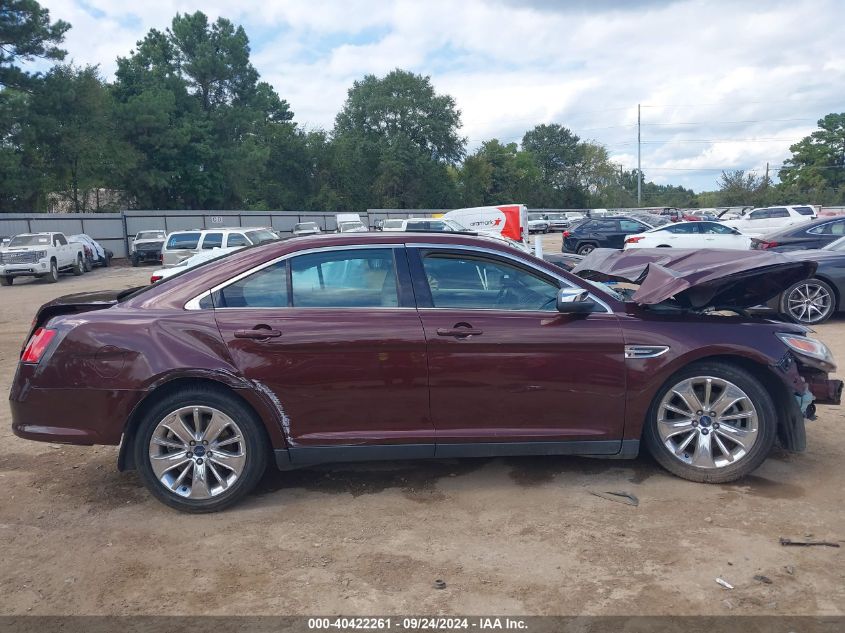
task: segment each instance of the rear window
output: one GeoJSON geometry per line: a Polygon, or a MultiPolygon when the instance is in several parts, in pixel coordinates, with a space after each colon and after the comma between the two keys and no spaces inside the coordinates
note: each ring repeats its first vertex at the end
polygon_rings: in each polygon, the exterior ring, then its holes
{"type": "Polygon", "coordinates": [[[190,232],[188,233],[176,233],[170,235],[165,248],[172,250],[179,249],[196,249],[198,245],[200,237],[200,232],[190,232]]]}
{"type": "Polygon", "coordinates": [[[801,215],[805,215],[810,216],[814,215],[814,208],[807,206],[796,206],[792,208],[801,215]]]}
{"type": "Polygon", "coordinates": [[[639,222],[632,220],[620,220],[619,222],[620,230],[626,232],[635,231],[640,232],[648,230],[650,228],[639,222]]]}

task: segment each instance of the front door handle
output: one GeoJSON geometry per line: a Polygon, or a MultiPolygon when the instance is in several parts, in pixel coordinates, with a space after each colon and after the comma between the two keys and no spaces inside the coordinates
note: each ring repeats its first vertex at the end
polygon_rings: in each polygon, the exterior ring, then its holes
{"type": "Polygon", "coordinates": [[[278,330],[266,328],[254,328],[256,329],[244,330],[236,330],[233,337],[241,339],[264,340],[281,336],[282,332],[278,330]]]}
{"type": "Polygon", "coordinates": [[[438,336],[450,336],[458,338],[465,338],[470,336],[483,334],[483,330],[473,328],[461,327],[454,328],[438,328],[436,331],[438,336]]]}

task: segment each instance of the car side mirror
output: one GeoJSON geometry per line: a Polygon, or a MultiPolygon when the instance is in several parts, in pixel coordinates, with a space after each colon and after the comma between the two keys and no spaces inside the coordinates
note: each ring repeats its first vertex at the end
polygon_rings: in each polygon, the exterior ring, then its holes
{"type": "Polygon", "coordinates": [[[590,296],[588,291],[578,288],[563,288],[558,291],[556,303],[557,312],[571,314],[581,314],[593,312],[596,306],[595,301],[590,296]]]}

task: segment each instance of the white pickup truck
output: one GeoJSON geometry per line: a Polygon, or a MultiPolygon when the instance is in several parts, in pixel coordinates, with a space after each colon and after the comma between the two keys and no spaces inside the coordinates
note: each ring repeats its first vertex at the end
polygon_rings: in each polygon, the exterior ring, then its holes
{"type": "Polygon", "coordinates": [[[20,234],[13,237],[7,245],[0,250],[0,286],[10,286],[16,277],[30,276],[43,279],[48,283],[55,283],[58,279],[60,271],[71,271],[75,275],[81,275],[84,271],[84,246],[75,242],[69,242],[63,233],[55,232],[45,232],[43,233],[20,234]]]}

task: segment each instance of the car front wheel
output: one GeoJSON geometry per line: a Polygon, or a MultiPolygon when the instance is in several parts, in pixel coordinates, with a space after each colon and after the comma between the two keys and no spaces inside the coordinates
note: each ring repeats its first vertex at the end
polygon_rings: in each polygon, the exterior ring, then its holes
{"type": "Polygon", "coordinates": [[[264,430],[259,419],[244,403],[222,391],[203,387],[195,387],[174,392],[151,407],[140,424],[134,443],[135,459],[143,482],[152,494],[167,505],[186,512],[201,513],[221,510],[239,501],[253,489],[265,470],[269,449],[264,430]]]}
{"type": "Polygon", "coordinates": [[[743,369],[726,363],[710,362],[693,365],[675,374],[657,394],[652,404],[644,431],[645,443],[656,460],[669,471],[685,479],[698,482],[721,483],[734,481],[752,472],[765,460],[775,441],[777,417],[772,398],[758,379],[743,369]]]}
{"type": "Polygon", "coordinates": [[[13,283],[13,277],[4,275],[5,276],[0,276],[0,286],[11,286],[13,283]]]}
{"type": "Polygon", "coordinates": [[[833,289],[825,282],[819,279],[809,279],[796,283],[783,293],[781,299],[781,312],[793,321],[803,324],[819,324],[828,320],[834,313],[836,306],[836,299],[833,289]]]}

